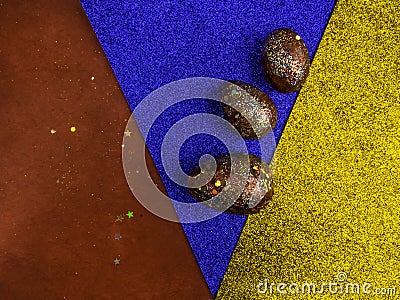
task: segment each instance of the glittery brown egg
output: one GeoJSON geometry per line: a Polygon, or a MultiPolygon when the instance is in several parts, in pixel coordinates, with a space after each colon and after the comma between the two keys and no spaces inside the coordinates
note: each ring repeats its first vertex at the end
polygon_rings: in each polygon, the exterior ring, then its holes
{"type": "Polygon", "coordinates": [[[230,85],[224,86],[224,94],[225,92],[224,100],[229,103],[234,103],[242,105],[241,113],[229,105],[223,105],[223,109],[225,117],[238,131],[242,137],[252,139],[257,138],[256,132],[247,119],[242,114],[244,110],[251,115],[254,121],[258,124],[259,128],[258,134],[260,138],[265,135],[275,127],[277,120],[277,111],[274,103],[267,94],[258,88],[250,84],[237,80],[232,80],[230,85]],[[259,106],[255,106],[253,101],[249,101],[249,98],[255,99],[259,106]],[[237,89],[238,85],[241,89],[237,89]]]}
{"type": "MultiPolygon", "coordinates": [[[[245,180],[244,189],[234,202],[226,212],[240,214],[251,214],[260,211],[271,199],[273,195],[273,188],[272,173],[268,164],[261,160],[259,157],[249,154],[249,164],[250,170],[247,170],[248,173],[247,180],[245,180]]],[[[227,155],[222,155],[216,158],[216,170],[211,180],[206,184],[198,188],[189,188],[189,193],[199,202],[207,201],[217,195],[225,189],[237,187],[235,183],[231,181],[231,157],[228,153],[227,155]]],[[[221,199],[220,203],[215,204],[214,209],[223,211],[222,206],[232,200],[228,192],[226,197],[221,199]]],[[[197,167],[191,175],[194,176],[200,174],[200,167],[197,167]]],[[[238,168],[242,172],[246,167],[245,163],[238,168]]],[[[208,168],[206,163],[205,169],[208,168]]]]}
{"type": "Polygon", "coordinates": [[[309,73],[310,63],[309,55],[307,47],[304,42],[298,34],[290,29],[283,28],[275,30],[269,35],[264,43],[262,53],[262,62],[263,70],[268,81],[275,89],[282,93],[287,93],[299,90],[304,83],[309,73]]]}

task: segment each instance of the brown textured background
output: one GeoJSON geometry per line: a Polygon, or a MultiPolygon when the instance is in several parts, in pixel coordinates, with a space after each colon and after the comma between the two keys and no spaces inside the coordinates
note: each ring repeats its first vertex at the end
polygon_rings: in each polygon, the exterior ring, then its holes
{"type": "MultiPolygon", "coordinates": [[[[149,213],[133,198],[124,177],[121,160],[121,144],[124,130],[130,111],[104,54],[78,0],[56,1],[0,1],[0,211],[0,299],[212,299],[180,225],[165,221],[149,213]],[[130,210],[134,211],[134,219],[125,218],[122,223],[115,222],[115,217],[130,210]],[[116,267],[113,262],[115,257],[120,257],[121,263],[116,267]],[[115,233],[121,233],[122,240],[114,240],[115,233]],[[71,133],[70,126],[76,126],[77,132],[71,133]],[[57,130],[55,134],[50,133],[51,128],[57,130]]],[[[150,164],[151,172],[156,175],[154,166],[150,164]]]]}

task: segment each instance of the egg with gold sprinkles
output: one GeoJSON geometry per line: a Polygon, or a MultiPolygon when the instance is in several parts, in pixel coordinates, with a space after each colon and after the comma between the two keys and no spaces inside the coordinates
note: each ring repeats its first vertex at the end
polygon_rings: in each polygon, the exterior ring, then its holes
{"type": "MultiPolygon", "coordinates": [[[[258,212],[269,203],[273,195],[273,186],[272,173],[269,165],[256,156],[249,154],[248,159],[249,165],[241,164],[243,160],[235,160],[240,162],[239,170],[243,171],[245,168],[249,167],[247,179],[245,183],[243,191],[226,212],[238,214],[253,214],[258,212]]],[[[189,192],[197,201],[202,202],[209,200],[220,193],[225,188],[235,188],[230,176],[231,168],[231,156],[228,154],[219,156],[215,159],[216,163],[216,170],[211,180],[204,185],[197,188],[188,188],[189,192]]],[[[229,191],[226,197],[221,199],[221,203],[217,203],[213,208],[218,210],[222,207],[227,207],[222,204],[232,200],[229,191]]],[[[191,176],[196,176],[202,171],[207,170],[209,165],[207,161],[203,170],[198,167],[192,172],[191,176]]],[[[244,153],[242,157],[247,157],[244,153]]]]}
{"type": "Polygon", "coordinates": [[[281,28],[271,32],[264,43],[262,53],[262,63],[263,71],[268,81],[272,87],[282,93],[287,93],[297,91],[302,87],[309,73],[310,63],[308,48],[302,38],[293,30],[286,28],[281,28]]]}
{"type": "Polygon", "coordinates": [[[277,110],[275,104],[267,94],[258,88],[248,83],[237,80],[230,80],[231,85],[224,86],[225,92],[224,100],[229,104],[234,102],[240,106],[242,111],[246,111],[252,118],[254,122],[256,122],[259,129],[258,137],[255,130],[244,116],[231,106],[224,104],[223,109],[225,118],[236,128],[242,137],[250,139],[260,138],[266,135],[275,127],[277,120],[277,110]]]}

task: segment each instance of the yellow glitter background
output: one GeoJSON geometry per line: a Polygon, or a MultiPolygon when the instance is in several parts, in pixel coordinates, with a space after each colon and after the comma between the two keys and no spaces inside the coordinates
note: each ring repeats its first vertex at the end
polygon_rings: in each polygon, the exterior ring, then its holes
{"type": "MultiPolygon", "coordinates": [[[[399,203],[400,129],[400,58],[400,2],[396,0],[379,1],[338,1],[312,64],[309,77],[296,102],[276,152],[277,166],[275,173],[275,196],[269,207],[260,214],[250,216],[246,224],[220,288],[217,299],[262,299],[283,298],[275,288],[272,294],[268,291],[264,294],[257,293],[257,285],[265,279],[270,283],[295,283],[301,286],[305,282],[320,284],[331,281],[338,283],[337,273],[348,278],[341,283],[358,283],[361,287],[366,282],[371,283],[370,294],[353,295],[344,293],[330,294],[326,288],[324,293],[313,295],[312,299],[357,299],[384,298],[375,294],[385,288],[396,288],[396,295],[390,299],[400,299],[400,207],[399,203]]],[[[297,294],[290,298],[312,298],[306,294],[297,294]]]]}

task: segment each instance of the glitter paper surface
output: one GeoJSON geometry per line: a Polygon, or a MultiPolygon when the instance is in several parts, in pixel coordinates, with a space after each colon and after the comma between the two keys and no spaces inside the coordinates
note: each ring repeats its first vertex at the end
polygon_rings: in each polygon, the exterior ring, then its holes
{"type": "MultiPolygon", "coordinates": [[[[295,0],[285,1],[197,1],[156,1],[152,0],[134,1],[105,1],[81,0],[83,6],[104,50],[131,108],[134,109],[143,98],[156,89],[172,81],[190,77],[213,77],[228,80],[235,79],[245,81],[266,91],[276,104],[278,119],[274,132],[278,141],[296,97],[298,93],[281,94],[271,88],[265,80],[260,64],[262,44],[269,33],[276,28],[289,27],[296,31],[306,43],[312,59],[315,53],[334,5],[334,0],[319,3],[309,0],[300,2],[295,0]]],[[[222,214],[211,220],[194,224],[184,224],[183,228],[197,260],[212,293],[216,293],[247,217],[227,214],[222,214]]],[[[173,123],[189,114],[203,112],[221,114],[214,104],[208,102],[190,101],[183,105],[176,105],[173,110],[166,112],[161,120],[154,125],[153,133],[147,141],[147,145],[167,190],[170,196],[178,201],[187,201],[191,198],[186,188],[178,186],[167,177],[161,162],[160,147],[163,137],[173,123]]],[[[189,141],[182,147],[180,160],[184,170],[188,171],[196,165],[200,156],[207,152],[214,156],[224,153],[226,149],[216,140],[199,135],[189,141]]],[[[247,143],[251,153],[257,154],[257,144],[247,143]]]]}
{"type": "MultiPolygon", "coordinates": [[[[320,283],[338,280],[336,276],[340,271],[347,276],[346,282],[362,284],[366,282],[372,284],[371,295],[359,293],[361,298],[371,298],[376,288],[396,288],[396,296],[400,291],[400,262],[399,189],[398,185],[400,160],[400,87],[398,79],[400,59],[400,2],[389,1],[340,1],[335,9],[315,57],[306,83],[299,95],[277,149],[277,168],[275,174],[275,195],[271,205],[260,214],[249,217],[240,238],[218,294],[218,299],[252,299],[281,298],[278,292],[259,294],[256,286],[265,279],[270,283],[301,284],[305,282],[320,283]]],[[[314,297],[329,299],[338,297],[357,299],[358,295],[330,294],[326,292],[314,297]]],[[[309,298],[310,295],[291,295],[296,298],[309,298]]]]}

